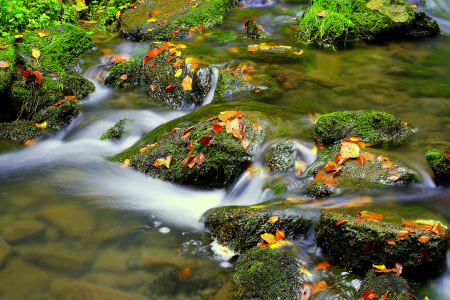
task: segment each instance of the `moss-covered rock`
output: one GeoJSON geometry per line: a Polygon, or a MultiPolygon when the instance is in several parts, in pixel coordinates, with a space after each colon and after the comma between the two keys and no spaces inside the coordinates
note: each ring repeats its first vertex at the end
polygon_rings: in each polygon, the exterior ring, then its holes
{"type": "Polygon", "coordinates": [[[9,112],[9,105],[7,101],[10,92],[11,84],[13,80],[13,75],[15,72],[15,67],[17,56],[17,52],[14,46],[15,39],[16,38],[12,37],[0,39],[0,46],[8,48],[4,49],[0,49],[0,61],[3,61],[9,64],[9,67],[4,68],[0,68],[0,122],[4,120],[9,118],[8,110],[9,112]]]}
{"type": "Polygon", "coordinates": [[[293,170],[295,168],[294,145],[293,140],[286,140],[286,141],[278,143],[273,147],[269,149],[267,157],[267,165],[271,171],[278,172],[284,172],[293,170]]]}
{"type": "Polygon", "coordinates": [[[32,116],[32,121],[36,123],[40,123],[47,122],[47,126],[51,127],[53,129],[61,129],[68,124],[75,118],[79,115],[80,102],[76,100],[72,101],[67,101],[59,105],[55,106],[49,106],[38,111],[32,116]]]}
{"type": "Polygon", "coordinates": [[[387,299],[392,300],[404,300],[411,299],[418,300],[419,298],[415,297],[410,286],[407,281],[395,272],[391,273],[376,273],[373,269],[366,274],[366,275],[361,285],[358,290],[358,294],[362,295],[365,291],[370,290],[374,293],[381,297],[387,293],[387,299]]]}
{"type": "Polygon", "coordinates": [[[428,164],[433,171],[436,177],[436,180],[441,183],[450,183],[450,155],[444,152],[440,151],[436,149],[434,149],[427,152],[425,156],[428,164]]]}
{"type": "Polygon", "coordinates": [[[104,133],[101,135],[100,140],[119,140],[124,135],[125,131],[125,126],[130,123],[130,119],[120,119],[114,126],[110,128],[104,133]]]}
{"type": "Polygon", "coordinates": [[[297,239],[301,236],[306,236],[313,223],[312,216],[300,208],[277,205],[276,206],[260,207],[222,207],[211,210],[205,213],[204,222],[212,237],[217,240],[220,244],[242,253],[256,246],[263,241],[261,238],[261,234],[269,233],[275,236],[277,229],[282,230],[285,234],[285,239],[289,240],[293,240],[297,239]],[[272,217],[278,217],[274,223],[272,217]]]}
{"type": "Polygon", "coordinates": [[[317,160],[307,169],[306,173],[310,175],[306,180],[306,194],[311,197],[318,198],[322,198],[341,193],[368,191],[375,188],[394,186],[403,187],[422,181],[422,178],[418,172],[398,161],[394,159],[383,156],[375,149],[368,151],[364,151],[360,149],[358,157],[339,162],[340,149],[340,145],[336,145],[324,149],[319,152],[317,160]],[[334,182],[331,178],[334,178],[334,182]]]}
{"type": "Polygon", "coordinates": [[[238,55],[244,58],[249,59],[255,61],[262,61],[266,62],[269,61],[273,63],[291,63],[294,61],[299,61],[303,60],[304,55],[304,51],[300,49],[289,46],[282,45],[271,43],[262,43],[258,44],[248,45],[247,49],[243,49],[238,55]]]}
{"type": "Polygon", "coordinates": [[[267,38],[266,34],[263,32],[259,24],[258,24],[253,20],[247,20],[244,25],[244,31],[243,33],[244,37],[251,39],[263,39],[267,38]]]}
{"type": "Polygon", "coordinates": [[[0,123],[0,138],[5,139],[11,140],[19,143],[23,143],[40,135],[43,131],[43,129],[39,127],[34,123],[30,121],[20,120],[16,120],[18,121],[10,122],[0,123]]]}
{"type": "MultiPolygon", "coordinates": [[[[250,165],[258,148],[267,134],[274,131],[283,130],[292,115],[277,107],[270,105],[248,101],[249,102],[229,102],[204,106],[187,115],[160,126],[149,133],[133,146],[112,159],[121,162],[125,159],[130,159],[130,166],[153,177],[180,184],[194,185],[201,188],[220,188],[230,185],[250,165]],[[213,124],[221,122],[217,117],[221,111],[237,110],[239,107],[244,116],[238,120],[246,133],[241,140],[226,132],[225,128],[217,133],[213,133],[213,124]],[[200,164],[194,164],[190,167],[181,163],[192,156],[198,156],[202,152],[205,160],[200,164]],[[153,166],[157,159],[165,159],[172,156],[169,168],[163,165],[157,167],[153,166]],[[208,136],[213,138],[212,143],[207,146],[206,140],[211,138],[205,138],[202,143],[201,138],[208,136]],[[249,143],[247,150],[242,145],[243,139],[247,139],[249,143]],[[262,125],[262,130],[257,126],[253,126],[253,122],[262,125]]],[[[195,162],[193,157],[188,162],[195,162]]]]}
{"type": "Polygon", "coordinates": [[[388,268],[394,268],[396,263],[403,266],[403,276],[408,277],[422,278],[439,274],[445,267],[446,252],[449,244],[447,227],[448,223],[444,218],[437,214],[421,207],[407,206],[400,207],[385,205],[374,205],[365,207],[363,212],[360,208],[336,209],[324,211],[315,227],[315,234],[318,244],[322,246],[327,254],[332,256],[349,270],[362,274],[371,269],[373,264],[378,265],[384,265],[388,268]]]}
{"type": "Polygon", "coordinates": [[[301,294],[301,281],[302,275],[298,264],[295,257],[289,252],[276,249],[272,249],[264,247],[258,247],[250,250],[238,261],[235,268],[235,272],[232,277],[235,284],[235,299],[299,299],[301,294]]]}
{"type": "Polygon", "coordinates": [[[228,97],[234,95],[244,92],[247,92],[255,89],[255,86],[245,81],[242,74],[238,74],[234,75],[227,72],[220,72],[216,86],[214,94],[214,98],[228,97]]]}
{"type": "Polygon", "coordinates": [[[214,0],[199,2],[187,2],[183,0],[164,1],[150,0],[146,0],[143,4],[138,5],[133,9],[126,10],[121,17],[121,25],[120,29],[121,33],[136,40],[158,41],[167,41],[176,38],[182,38],[187,36],[190,28],[194,27],[207,29],[216,24],[221,23],[225,15],[237,2],[237,0],[214,0]],[[155,11],[164,12],[159,14],[154,13],[155,11]],[[154,14],[148,18],[149,13],[154,14]],[[170,14],[166,14],[165,12],[170,12],[170,14]]]}
{"type": "Polygon", "coordinates": [[[411,135],[412,131],[401,121],[390,114],[374,110],[358,110],[356,111],[350,111],[336,112],[324,115],[319,118],[313,128],[313,133],[316,139],[321,143],[326,145],[330,145],[347,137],[356,136],[360,137],[363,142],[370,143],[399,143],[404,141],[411,135]]]}
{"type": "Polygon", "coordinates": [[[329,47],[342,46],[358,40],[373,41],[388,39],[403,38],[407,36],[436,36],[440,31],[438,24],[422,12],[417,12],[412,8],[407,1],[399,0],[357,0],[350,3],[335,1],[325,1],[317,0],[311,2],[311,6],[305,10],[299,21],[301,30],[299,36],[300,40],[306,43],[312,43],[322,46],[329,47]]]}

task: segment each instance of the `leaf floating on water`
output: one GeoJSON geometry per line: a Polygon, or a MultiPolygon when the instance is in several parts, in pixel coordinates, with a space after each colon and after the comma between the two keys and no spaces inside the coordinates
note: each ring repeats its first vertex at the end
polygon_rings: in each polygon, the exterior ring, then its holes
{"type": "Polygon", "coordinates": [[[407,238],[409,234],[409,232],[407,231],[399,231],[396,236],[397,239],[399,240],[403,240],[407,238]]]}
{"type": "Polygon", "coordinates": [[[124,168],[128,167],[130,164],[130,159],[125,159],[122,164],[121,167],[124,168]]]}
{"type": "Polygon", "coordinates": [[[241,142],[241,147],[246,150],[247,150],[248,147],[250,143],[248,139],[242,139],[241,142]]]}
{"type": "Polygon", "coordinates": [[[315,266],[315,270],[327,269],[328,268],[332,266],[327,262],[322,262],[320,263],[315,266]]]}
{"type": "Polygon", "coordinates": [[[182,82],[182,86],[183,90],[190,91],[188,90],[192,90],[192,78],[190,76],[186,76],[183,80],[182,82]]]}

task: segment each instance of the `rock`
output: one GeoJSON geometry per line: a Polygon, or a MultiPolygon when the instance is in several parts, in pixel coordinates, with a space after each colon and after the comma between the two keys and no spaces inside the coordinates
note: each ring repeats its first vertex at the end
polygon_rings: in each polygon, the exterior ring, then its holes
{"type": "Polygon", "coordinates": [[[303,60],[304,55],[303,50],[297,48],[293,48],[290,46],[280,45],[272,43],[262,43],[258,44],[249,45],[246,50],[245,48],[238,54],[243,58],[249,59],[253,61],[265,62],[269,61],[272,63],[291,63],[295,61],[299,61],[303,60]]]}
{"type": "Polygon", "coordinates": [[[49,223],[53,223],[67,236],[78,238],[83,238],[91,235],[95,227],[95,219],[90,211],[75,203],[68,203],[60,205],[49,206],[38,212],[38,215],[46,219],[49,223]]]}
{"type": "Polygon", "coordinates": [[[124,273],[128,271],[129,266],[129,262],[134,261],[133,258],[127,255],[122,251],[117,250],[112,248],[107,248],[101,252],[97,257],[93,265],[93,269],[97,271],[106,271],[118,273],[120,272],[124,273]]]}
{"type": "MultiPolygon", "coordinates": [[[[111,159],[120,162],[130,158],[130,167],[156,178],[179,184],[193,185],[203,189],[222,188],[232,184],[240,174],[244,172],[252,162],[257,149],[264,139],[267,132],[278,132],[278,124],[285,123],[291,113],[270,105],[249,101],[240,103],[228,102],[217,105],[210,105],[204,106],[187,115],[160,126],[152,131],[130,148],[111,159]],[[229,111],[237,112],[238,107],[243,115],[233,121],[236,126],[234,135],[224,127],[222,131],[213,132],[213,124],[223,122],[217,118],[220,112],[229,111]],[[246,132],[241,139],[240,132],[246,132]],[[261,125],[262,129],[258,126],[253,124],[261,125]]],[[[232,127],[231,119],[228,124],[232,127]]],[[[225,122],[227,117],[223,116],[225,122]]]]}
{"type": "Polygon", "coordinates": [[[165,41],[177,38],[183,38],[187,36],[190,28],[196,28],[200,30],[207,29],[219,23],[221,23],[225,15],[238,2],[235,0],[212,0],[199,4],[191,3],[187,3],[183,0],[165,1],[150,0],[142,5],[138,5],[133,9],[126,10],[121,17],[121,22],[120,31],[124,36],[129,36],[135,40],[158,41],[165,41]],[[162,12],[172,11],[169,15],[161,13],[147,17],[148,13],[157,11],[162,12]],[[154,20],[154,22],[149,22],[149,18],[154,20]]]}
{"type": "Polygon", "coordinates": [[[350,111],[336,112],[324,115],[318,119],[313,128],[314,137],[321,143],[326,145],[330,145],[342,139],[354,136],[359,136],[364,143],[400,143],[404,141],[411,135],[412,131],[401,121],[390,114],[374,110],[358,110],[356,111],[350,111]]]}
{"type": "Polygon", "coordinates": [[[389,297],[386,299],[395,299],[404,300],[411,299],[418,300],[419,298],[414,296],[412,290],[407,281],[396,273],[376,273],[373,269],[367,273],[358,291],[358,294],[361,295],[367,290],[371,290],[381,298],[387,292],[389,297]]]}
{"type": "Polygon", "coordinates": [[[76,280],[56,279],[51,283],[50,288],[52,292],[58,296],[58,299],[65,300],[134,300],[148,300],[148,298],[142,296],[124,292],[114,289],[92,284],[87,282],[76,280]]]}
{"type": "Polygon", "coordinates": [[[251,20],[247,20],[244,25],[244,31],[243,33],[244,37],[252,39],[263,39],[267,38],[266,34],[263,31],[261,25],[257,24],[255,21],[250,19],[251,20]]]}
{"type": "Polygon", "coordinates": [[[428,164],[433,171],[436,177],[436,180],[440,183],[446,183],[450,182],[450,155],[444,152],[435,149],[429,151],[425,154],[426,160],[428,164]]]}
{"type": "Polygon", "coordinates": [[[217,240],[220,244],[242,253],[256,246],[262,242],[261,234],[269,233],[275,236],[278,229],[284,232],[286,240],[295,240],[302,236],[306,237],[313,223],[312,216],[303,210],[295,207],[286,208],[286,206],[278,205],[280,206],[272,206],[255,208],[249,207],[236,207],[230,206],[213,209],[205,213],[204,219],[205,227],[209,230],[212,237],[217,240]],[[277,217],[275,223],[271,217],[277,217]]]}
{"type": "Polygon", "coordinates": [[[7,219],[3,218],[0,220],[1,236],[9,243],[17,243],[21,242],[25,240],[29,242],[34,239],[41,237],[45,232],[45,225],[41,222],[34,219],[7,219]]]}
{"type": "Polygon", "coordinates": [[[295,157],[294,144],[292,140],[286,140],[286,141],[278,143],[273,147],[269,149],[267,157],[267,165],[271,171],[278,172],[285,172],[289,171],[294,170],[295,166],[295,157]]]}
{"type": "Polygon", "coordinates": [[[234,95],[241,94],[241,93],[250,91],[255,89],[256,87],[243,79],[243,74],[236,74],[235,76],[227,72],[220,72],[217,83],[216,88],[214,92],[214,98],[228,97],[234,95]]]}
{"type": "Polygon", "coordinates": [[[246,299],[299,299],[301,294],[301,281],[302,275],[300,272],[300,267],[296,259],[290,252],[264,247],[255,247],[250,250],[237,262],[234,273],[232,277],[235,284],[235,300],[246,299]]]}
{"type": "Polygon", "coordinates": [[[303,182],[306,186],[306,193],[309,197],[322,198],[337,194],[347,193],[356,191],[360,192],[383,187],[402,187],[411,185],[422,181],[421,175],[413,169],[408,167],[394,158],[388,158],[378,153],[383,153],[374,149],[369,151],[369,148],[359,148],[359,153],[352,158],[346,160],[339,158],[341,145],[336,145],[324,149],[319,152],[317,160],[308,168],[306,172],[310,176],[303,182]]]}
{"type": "Polygon", "coordinates": [[[130,123],[130,119],[120,119],[114,126],[110,128],[106,132],[101,135],[100,140],[118,140],[124,135],[125,131],[125,126],[130,123]]]}
{"type": "Polygon", "coordinates": [[[445,263],[448,246],[448,233],[447,228],[448,222],[440,216],[421,207],[403,206],[373,205],[365,207],[363,212],[361,208],[333,209],[324,211],[315,227],[315,235],[318,243],[326,253],[332,256],[347,269],[356,273],[363,274],[372,269],[372,265],[385,265],[387,269],[394,268],[397,262],[403,267],[403,276],[421,279],[439,274],[445,267],[445,263]]]}
{"type": "Polygon", "coordinates": [[[33,122],[24,120],[15,120],[17,121],[10,122],[0,123],[0,138],[11,140],[19,143],[23,143],[27,141],[35,138],[41,135],[44,131],[43,129],[37,126],[33,122]]]}
{"type": "Polygon", "coordinates": [[[313,43],[320,46],[329,47],[341,47],[354,42],[362,40],[367,41],[378,41],[388,39],[394,39],[403,38],[409,36],[435,36],[439,34],[440,30],[437,22],[429,17],[423,12],[417,12],[411,7],[407,1],[399,0],[356,0],[350,4],[342,5],[337,1],[317,1],[305,11],[299,19],[300,29],[299,37],[302,42],[309,43],[313,43]]]}

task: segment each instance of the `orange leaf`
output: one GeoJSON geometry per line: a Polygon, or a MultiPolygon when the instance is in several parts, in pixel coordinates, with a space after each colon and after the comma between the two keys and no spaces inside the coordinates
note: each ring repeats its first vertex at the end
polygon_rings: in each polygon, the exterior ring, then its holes
{"type": "Polygon", "coordinates": [[[169,92],[175,87],[173,86],[175,85],[171,84],[164,89],[168,92],[169,92]]]}
{"type": "Polygon", "coordinates": [[[427,243],[430,239],[430,237],[426,235],[423,235],[419,237],[419,241],[422,243],[427,243]]]}
{"type": "MultiPolygon", "coordinates": [[[[236,116],[237,115],[237,111],[226,111],[224,112],[223,112],[219,115],[219,119],[224,122],[236,116]]],[[[228,132],[226,133],[232,133],[230,132],[226,131],[228,132]]]]}
{"type": "Polygon", "coordinates": [[[254,44],[256,45],[252,45],[248,46],[247,51],[254,52],[258,50],[259,46],[260,45],[254,44]]]}
{"type": "Polygon", "coordinates": [[[269,223],[273,223],[272,224],[276,222],[277,220],[278,222],[279,217],[277,216],[273,216],[269,218],[269,223]]]}
{"type": "Polygon", "coordinates": [[[0,45],[0,49],[6,49],[10,46],[8,45],[2,45],[1,47],[0,45]]]}
{"type": "Polygon", "coordinates": [[[259,131],[263,130],[262,126],[256,123],[253,123],[252,126],[258,131],[259,131]]]}
{"type": "Polygon", "coordinates": [[[388,298],[387,297],[389,293],[389,291],[387,291],[380,299],[380,300],[384,300],[388,298]]]}
{"type": "Polygon", "coordinates": [[[211,145],[214,139],[212,136],[202,136],[204,137],[200,138],[200,143],[204,146],[206,147],[211,145]]]}
{"type": "Polygon", "coordinates": [[[8,62],[4,61],[0,61],[0,68],[6,68],[10,66],[8,62]]]}
{"type": "Polygon", "coordinates": [[[332,172],[336,171],[336,167],[337,167],[336,163],[332,161],[329,161],[325,166],[323,170],[325,172],[332,172]]]}
{"type": "Polygon", "coordinates": [[[366,300],[370,300],[375,298],[377,297],[377,293],[376,295],[373,290],[366,290],[360,297],[360,299],[366,300]]]}
{"type": "Polygon", "coordinates": [[[41,37],[48,36],[48,33],[44,32],[46,31],[42,29],[43,30],[40,30],[37,34],[41,37]]]}
{"type": "Polygon", "coordinates": [[[147,54],[143,59],[143,64],[146,64],[150,58],[147,54]]]}
{"type": "Polygon", "coordinates": [[[232,132],[233,136],[237,138],[237,139],[241,139],[243,137],[241,131],[235,128],[232,128],[232,132]]]}
{"type": "Polygon", "coordinates": [[[153,67],[155,63],[156,62],[151,62],[153,63],[150,63],[148,67],[153,67]]]}
{"type": "Polygon", "coordinates": [[[192,275],[192,272],[190,268],[184,268],[178,271],[178,276],[180,280],[186,277],[188,277],[192,275]]]}
{"type": "Polygon", "coordinates": [[[352,223],[355,225],[361,222],[365,222],[367,220],[363,219],[359,219],[361,220],[356,220],[352,223]]]}
{"type": "Polygon", "coordinates": [[[397,172],[396,172],[392,174],[391,175],[389,178],[390,180],[394,182],[400,179],[401,177],[401,173],[397,172]]]}
{"type": "Polygon", "coordinates": [[[172,66],[173,68],[177,68],[183,63],[184,59],[180,59],[176,61],[172,66]]]}
{"type": "Polygon", "coordinates": [[[336,185],[338,182],[334,177],[330,176],[325,179],[323,181],[325,185],[330,186],[336,185]]]}
{"type": "Polygon", "coordinates": [[[356,159],[356,163],[357,163],[362,166],[364,166],[366,162],[366,157],[362,154],[356,159]]]}
{"type": "Polygon", "coordinates": [[[30,146],[35,144],[35,140],[34,139],[30,139],[28,140],[23,144],[26,146],[30,146]]]}
{"type": "Polygon", "coordinates": [[[387,242],[389,245],[396,246],[395,240],[394,242],[392,239],[388,239],[387,242]]]}
{"type": "Polygon", "coordinates": [[[181,139],[184,139],[190,136],[191,132],[190,131],[188,132],[181,137],[181,139]]]}
{"type": "Polygon", "coordinates": [[[183,90],[192,90],[192,78],[190,76],[186,76],[183,80],[182,82],[182,86],[183,90]]]}
{"type": "Polygon", "coordinates": [[[148,52],[148,56],[154,58],[152,57],[157,57],[160,53],[160,52],[158,48],[155,48],[149,51],[148,52]]]}
{"type": "Polygon", "coordinates": [[[216,133],[220,132],[224,127],[225,126],[223,126],[218,123],[214,123],[213,126],[213,132],[216,133]]]}
{"type": "Polygon", "coordinates": [[[155,92],[155,88],[153,84],[152,85],[151,83],[150,88],[152,91],[153,92],[155,92]]]}
{"type": "Polygon", "coordinates": [[[279,229],[277,229],[275,237],[276,241],[279,241],[284,239],[285,237],[285,233],[279,229]]]}
{"type": "Polygon", "coordinates": [[[241,142],[241,147],[246,150],[248,148],[249,144],[249,143],[248,139],[242,139],[241,142]]]}
{"type": "Polygon", "coordinates": [[[388,169],[392,167],[393,165],[391,161],[384,161],[383,163],[382,161],[381,168],[383,168],[388,169]]]}
{"type": "Polygon", "coordinates": [[[321,11],[323,10],[319,11],[316,13],[317,16],[322,17],[326,17],[327,16],[327,12],[325,11],[321,11]]]}
{"type": "Polygon", "coordinates": [[[119,78],[123,80],[127,80],[128,76],[125,74],[124,74],[119,77],[119,78]]]}
{"type": "Polygon", "coordinates": [[[176,132],[179,128],[176,128],[176,127],[172,129],[170,133],[172,133],[176,132]]]}
{"type": "Polygon", "coordinates": [[[343,219],[339,221],[335,224],[338,225],[339,225],[347,223],[349,221],[347,219],[343,219]]]}
{"type": "Polygon", "coordinates": [[[122,164],[121,167],[124,168],[128,167],[130,164],[130,159],[125,159],[122,164]]]}
{"type": "Polygon", "coordinates": [[[163,158],[158,158],[160,159],[156,159],[153,165],[154,167],[158,167],[164,164],[165,163],[165,159],[163,158]]]}
{"type": "Polygon", "coordinates": [[[311,182],[315,182],[324,178],[323,173],[322,171],[321,171],[317,173],[315,179],[311,182]]]}
{"type": "Polygon", "coordinates": [[[195,147],[194,148],[195,141],[190,141],[188,145],[189,152],[190,151],[192,151],[195,147]]]}
{"type": "Polygon", "coordinates": [[[328,268],[332,266],[327,262],[322,262],[320,263],[315,266],[315,270],[327,269],[328,268]]]}
{"type": "Polygon", "coordinates": [[[407,231],[399,231],[397,234],[396,238],[399,240],[403,240],[407,238],[409,234],[409,232],[407,231]]]}
{"type": "Polygon", "coordinates": [[[198,68],[199,64],[192,64],[190,68],[190,72],[192,72],[196,69],[198,68]]]}
{"type": "Polygon", "coordinates": [[[174,155],[171,155],[167,157],[166,158],[164,162],[165,167],[166,165],[166,168],[169,168],[171,160],[172,160],[173,156],[174,155]]]}
{"type": "Polygon", "coordinates": [[[197,163],[199,166],[203,163],[205,159],[205,155],[201,152],[197,155],[197,163]]]}
{"type": "Polygon", "coordinates": [[[266,234],[261,234],[261,238],[269,244],[272,244],[276,242],[276,240],[274,236],[275,235],[273,235],[269,233],[264,233],[266,234]]]}

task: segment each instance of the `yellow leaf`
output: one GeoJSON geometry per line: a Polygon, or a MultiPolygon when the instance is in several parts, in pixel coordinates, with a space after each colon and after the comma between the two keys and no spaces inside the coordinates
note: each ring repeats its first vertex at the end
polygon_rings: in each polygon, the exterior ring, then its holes
{"type": "Polygon", "coordinates": [[[22,33],[15,35],[15,37],[16,39],[21,38],[23,37],[23,33],[22,33]]]}
{"type": "Polygon", "coordinates": [[[122,164],[121,167],[124,168],[128,167],[130,164],[130,159],[125,159],[122,164]]]}
{"type": "Polygon", "coordinates": [[[293,243],[289,241],[281,240],[269,245],[269,248],[275,248],[282,247],[290,245],[293,245],[293,243]]]}
{"type": "Polygon", "coordinates": [[[121,15],[121,11],[119,10],[118,10],[115,15],[117,20],[118,19],[119,19],[121,15]]]}
{"type": "Polygon", "coordinates": [[[198,1],[193,7],[195,8],[199,6],[199,5],[198,1]]]}
{"type": "Polygon", "coordinates": [[[86,10],[88,8],[85,4],[85,1],[83,0],[78,0],[76,4],[75,5],[75,9],[78,11],[86,10]]]}
{"type": "Polygon", "coordinates": [[[37,123],[37,127],[45,129],[47,126],[47,121],[42,122],[44,123],[38,124],[37,123]]]}
{"type": "Polygon", "coordinates": [[[300,271],[308,276],[313,276],[306,268],[300,267],[300,271]]]}
{"type": "Polygon", "coordinates": [[[182,86],[183,90],[192,90],[192,78],[190,76],[186,76],[183,80],[182,82],[182,86]]]}
{"type": "Polygon", "coordinates": [[[146,21],[149,23],[156,23],[157,22],[156,18],[150,18],[150,19],[146,21]]]}
{"type": "Polygon", "coordinates": [[[349,158],[357,158],[360,154],[360,149],[358,145],[354,143],[350,142],[342,142],[340,149],[340,154],[344,159],[349,158]]]}
{"type": "Polygon", "coordinates": [[[301,55],[305,52],[302,50],[298,51],[300,52],[293,51],[295,52],[291,52],[295,55],[301,55]]]}
{"type": "Polygon", "coordinates": [[[43,29],[41,30],[37,33],[40,37],[43,37],[48,36],[48,32],[47,34],[43,29]]]}
{"type": "Polygon", "coordinates": [[[192,57],[187,57],[185,60],[185,64],[189,64],[190,62],[194,60],[194,58],[192,57]]]}
{"type": "Polygon", "coordinates": [[[413,221],[415,222],[428,225],[434,226],[438,225],[443,228],[446,229],[448,229],[448,227],[446,226],[441,222],[437,220],[426,220],[421,219],[413,221]]]}
{"type": "Polygon", "coordinates": [[[179,77],[181,75],[183,70],[181,69],[177,70],[177,71],[174,76],[177,77],[179,77]]]}
{"type": "Polygon", "coordinates": [[[269,233],[264,233],[266,234],[261,234],[261,238],[269,244],[272,244],[276,242],[275,237],[275,236],[269,233]]]}
{"type": "Polygon", "coordinates": [[[145,31],[150,32],[154,30],[154,28],[150,28],[145,31]]]}
{"type": "Polygon", "coordinates": [[[171,160],[172,160],[173,156],[174,155],[171,155],[167,157],[166,158],[164,162],[165,167],[166,165],[166,168],[169,168],[171,160]]]}
{"type": "Polygon", "coordinates": [[[373,267],[380,270],[385,270],[386,269],[385,265],[374,265],[373,263],[373,267]]]}
{"type": "Polygon", "coordinates": [[[273,223],[272,224],[276,222],[279,218],[278,216],[273,216],[269,219],[269,223],[273,223]]]}
{"type": "Polygon", "coordinates": [[[299,176],[305,171],[307,167],[307,163],[303,161],[295,161],[295,175],[299,176]]]}

